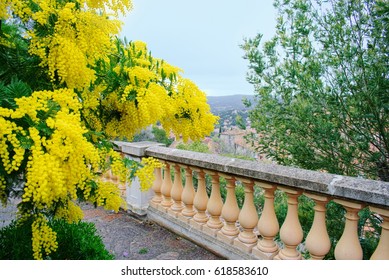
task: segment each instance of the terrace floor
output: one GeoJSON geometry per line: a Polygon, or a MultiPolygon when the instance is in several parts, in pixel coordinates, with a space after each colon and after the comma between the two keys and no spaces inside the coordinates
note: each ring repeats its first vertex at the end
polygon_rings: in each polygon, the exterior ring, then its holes
{"type": "MultiPolygon", "coordinates": [[[[89,204],[83,204],[82,207],[84,211],[84,221],[93,222],[104,242],[108,251],[114,255],[115,259],[122,260],[216,260],[222,258],[191,242],[150,221],[146,218],[142,218],[132,215],[124,210],[117,213],[105,210],[100,207],[96,208],[89,204]]],[[[16,208],[16,202],[12,200],[6,208],[0,207],[0,228],[10,223],[15,216],[16,208]]]]}

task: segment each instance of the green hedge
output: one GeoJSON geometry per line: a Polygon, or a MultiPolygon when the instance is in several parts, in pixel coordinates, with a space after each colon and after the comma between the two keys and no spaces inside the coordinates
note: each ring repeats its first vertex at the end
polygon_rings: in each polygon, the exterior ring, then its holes
{"type": "MultiPolygon", "coordinates": [[[[68,223],[62,220],[50,220],[49,224],[57,234],[58,248],[56,252],[51,253],[47,259],[60,260],[111,260],[115,258],[107,251],[103,243],[101,238],[98,234],[94,224],[88,222],[68,223]]],[[[9,225],[0,229],[0,260],[33,260],[31,221],[24,222],[23,224],[19,224],[15,221],[9,225]]]]}

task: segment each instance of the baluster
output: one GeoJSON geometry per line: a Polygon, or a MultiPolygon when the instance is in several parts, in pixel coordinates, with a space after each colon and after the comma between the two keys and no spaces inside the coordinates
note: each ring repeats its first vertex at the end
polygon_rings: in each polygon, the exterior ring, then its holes
{"type": "Polygon", "coordinates": [[[222,211],[223,203],[221,196],[220,190],[219,175],[215,172],[210,171],[206,171],[207,174],[211,176],[212,180],[212,188],[210,198],[207,204],[207,211],[210,216],[208,222],[207,220],[206,226],[203,227],[203,231],[215,237],[218,231],[223,227],[223,222],[219,219],[222,211]]]}
{"type": "Polygon", "coordinates": [[[172,199],[171,198],[171,193],[172,183],[170,171],[170,165],[169,163],[165,161],[164,164],[165,164],[164,173],[161,189],[162,196],[162,200],[160,204],[161,208],[158,208],[162,211],[168,212],[167,211],[167,209],[169,209],[173,203],[172,199]]]}
{"type": "Polygon", "coordinates": [[[168,211],[168,213],[175,217],[179,216],[178,215],[184,207],[181,200],[181,196],[183,191],[182,181],[181,172],[181,168],[179,164],[172,164],[174,167],[175,173],[174,178],[174,182],[171,191],[171,196],[173,200],[173,203],[171,207],[168,211]]]}
{"type": "Polygon", "coordinates": [[[283,224],[280,230],[280,238],[284,244],[284,248],[280,250],[278,254],[274,259],[291,260],[297,260],[302,259],[301,253],[296,249],[301,242],[303,238],[303,232],[298,217],[298,197],[301,195],[302,191],[281,187],[278,188],[283,191],[287,194],[288,198],[288,206],[287,215],[283,224]]]}
{"type": "Polygon", "coordinates": [[[120,181],[119,176],[115,175],[113,175],[112,178],[112,182],[115,184],[119,184],[120,181]]]}
{"type": "Polygon", "coordinates": [[[372,260],[389,260],[389,210],[386,210],[375,207],[370,207],[371,211],[372,211],[380,215],[383,219],[381,226],[382,229],[379,243],[375,251],[371,257],[372,260]]]}
{"type": "Polygon", "coordinates": [[[361,260],[363,257],[363,252],[359,241],[358,232],[358,224],[359,218],[358,213],[364,206],[363,204],[346,201],[338,199],[335,199],[334,202],[342,205],[346,210],[345,218],[346,218],[344,231],[335,248],[335,258],[338,260],[361,260]]]}
{"type": "Polygon", "coordinates": [[[217,238],[227,243],[232,245],[235,239],[238,235],[240,231],[236,225],[237,219],[238,221],[239,213],[240,209],[239,209],[235,193],[235,178],[224,174],[219,174],[226,179],[227,183],[227,193],[225,202],[222,208],[222,217],[225,221],[225,223],[221,230],[217,234],[217,238]]]}
{"type": "Polygon", "coordinates": [[[107,181],[111,182],[115,181],[114,180],[115,175],[113,173],[111,169],[110,169],[108,173],[107,174],[107,178],[106,176],[107,181]]]}
{"type": "Polygon", "coordinates": [[[107,181],[116,185],[118,188],[120,192],[120,196],[125,199],[126,195],[126,183],[121,181],[117,175],[113,174],[112,170],[110,169],[104,174],[103,179],[105,181],[107,181]]]}
{"type": "Polygon", "coordinates": [[[206,211],[208,200],[208,196],[206,190],[205,178],[205,174],[203,170],[202,169],[192,168],[193,170],[197,171],[198,175],[198,186],[196,194],[194,200],[194,206],[197,212],[190,221],[190,225],[200,230],[202,230],[204,224],[208,221],[208,217],[206,213],[206,211]]]}
{"type": "Polygon", "coordinates": [[[253,190],[254,182],[248,179],[236,178],[241,182],[242,182],[244,186],[245,196],[244,203],[239,215],[239,223],[243,230],[243,231],[239,233],[238,238],[234,240],[234,245],[238,247],[247,253],[251,253],[252,249],[256,244],[258,239],[257,235],[254,233],[254,229],[257,225],[258,221],[258,215],[254,203],[253,194],[253,190]]]}
{"type": "Polygon", "coordinates": [[[103,180],[105,181],[110,180],[112,172],[111,173],[111,169],[107,170],[102,176],[103,180]]]}
{"type": "Polygon", "coordinates": [[[154,172],[155,176],[155,179],[152,186],[152,190],[154,191],[154,196],[150,202],[150,204],[152,207],[157,208],[157,205],[161,203],[162,199],[161,191],[162,179],[162,172],[161,168],[155,168],[154,172]]]}
{"type": "Polygon", "coordinates": [[[305,193],[306,196],[314,200],[315,204],[314,208],[315,212],[313,223],[311,228],[307,236],[305,241],[306,247],[310,254],[312,260],[322,260],[329,251],[331,247],[331,244],[329,236],[327,232],[326,223],[326,205],[329,201],[329,198],[325,196],[321,196],[309,193],[305,193]]]}
{"type": "Polygon", "coordinates": [[[264,189],[264,207],[260,218],[258,222],[258,230],[262,238],[258,242],[257,246],[253,248],[253,254],[261,258],[272,259],[278,253],[279,249],[278,245],[275,243],[274,239],[277,234],[279,230],[279,224],[275,213],[274,206],[274,193],[277,187],[266,183],[256,181],[255,183],[263,189],[264,189]]]}
{"type": "Polygon", "coordinates": [[[179,216],[179,219],[183,220],[183,221],[188,223],[191,218],[196,214],[195,210],[193,206],[195,194],[195,191],[193,185],[192,169],[188,166],[184,166],[184,165],[181,167],[185,168],[185,175],[186,177],[184,190],[183,190],[181,199],[184,204],[184,208],[179,216]]]}
{"type": "Polygon", "coordinates": [[[124,199],[126,200],[126,196],[127,184],[126,182],[121,182],[118,184],[118,188],[120,192],[120,196],[124,199]]]}

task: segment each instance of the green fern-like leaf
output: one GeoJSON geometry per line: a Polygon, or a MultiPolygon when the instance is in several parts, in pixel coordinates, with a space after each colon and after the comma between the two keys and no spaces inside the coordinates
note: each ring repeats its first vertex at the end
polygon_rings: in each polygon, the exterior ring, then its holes
{"type": "Polygon", "coordinates": [[[18,98],[30,96],[32,92],[31,88],[25,83],[21,81],[16,79],[12,79],[11,83],[7,85],[4,85],[4,83],[0,83],[0,103],[1,107],[9,108],[14,110],[17,106],[15,100],[16,99],[18,98]]]}

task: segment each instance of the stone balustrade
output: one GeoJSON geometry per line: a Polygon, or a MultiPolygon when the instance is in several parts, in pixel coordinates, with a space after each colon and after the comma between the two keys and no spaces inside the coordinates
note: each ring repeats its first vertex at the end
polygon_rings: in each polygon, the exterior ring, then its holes
{"type": "Polygon", "coordinates": [[[198,153],[168,148],[151,143],[135,143],[115,142],[126,156],[138,157],[147,156],[156,158],[165,164],[165,168],[155,170],[156,177],[148,203],[147,214],[150,219],[228,259],[267,259],[290,260],[310,259],[317,260],[324,259],[332,247],[326,224],[326,205],[331,201],[342,206],[345,210],[343,234],[336,244],[334,254],[336,259],[362,259],[363,255],[358,229],[359,211],[366,207],[376,214],[382,222],[379,242],[371,259],[389,259],[389,183],[385,182],[342,176],[265,163],[235,159],[209,154],[198,153]],[[314,201],[314,216],[311,228],[305,239],[299,219],[298,206],[301,195],[314,201]],[[274,205],[275,192],[283,192],[287,198],[287,213],[282,225],[278,222],[274,205]],[[239,182],[244,191],[244,205],[238,206],[236,191],[239,182]],[[254,195],[263,195],[263,205],[255,205],[254,195]],[[221,186],[222,179],[226,184],[221,186]]]}

